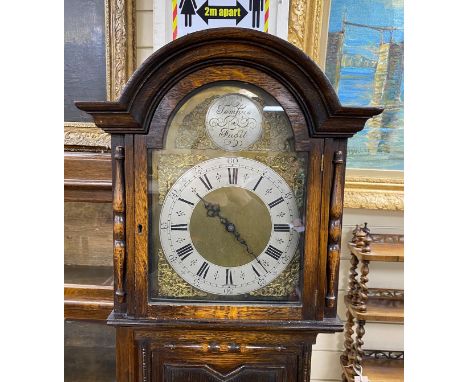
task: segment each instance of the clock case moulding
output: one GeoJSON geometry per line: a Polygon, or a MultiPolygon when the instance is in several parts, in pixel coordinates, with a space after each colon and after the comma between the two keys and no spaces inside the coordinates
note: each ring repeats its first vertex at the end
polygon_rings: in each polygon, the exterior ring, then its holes
{"type": "Polygon", "coordinates": [[[78,108],[91,114],[96,125],[112,136],[114,231],[114,310],[109,319],[109,323],[122,327],[189,329],[212,329],[214,324],[217,330],[259,330],[295,332],[309,335],[307,342],[314,340],[317,333],[340,331],[343,327],[336,315],[339,261],[347,139],[362,129],[368,119],[383,112],[381,108],[346,107],[341,105],[334,90],[323,72],[306,54],[286,41],[268,34],[239,28],[219,28],[189,34],[168,44],[150,56],[134,73],[125,87],[118,101],[110,102],[75,102],[78,108]],[[267,305],[201,304],[149,304],[147,283],[148,249],[147,148],[162,149],[171,114],[188,94],[204,85],[219,81],[238,81],[252,84],[271,94],[282,106],[290,121],[294,135],[296,151],[308,152],[305,218],[305,238],[302,275],[303,280],[302,301],[295,306],[276,304],[267,305]]]}

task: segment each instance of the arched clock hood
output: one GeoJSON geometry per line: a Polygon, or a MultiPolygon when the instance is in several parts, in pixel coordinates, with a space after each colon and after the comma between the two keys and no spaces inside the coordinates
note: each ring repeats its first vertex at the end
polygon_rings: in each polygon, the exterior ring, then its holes
{"type": "Polygon", "coordinates": [[[288,89],[302,109],[307,125],[308,138],[349,137],[361,130],[368,119],[381,113],[384,109],[373,107],[346,107],[341,104],[332,86],[317,64],[299,49],[281,38],[261,32],[239,28],[217,28],[197,32],[187,35],[168,44],[151,55],[133,74],[124,89],[118,101],[112,102],[75,102],[78,108],[92,115],[97,126],[110,133],[124,133],[147,134],[156,108],[170,88],[185,77],[206,67],[230,65],[256,69],[274,78],[288,89]]]}

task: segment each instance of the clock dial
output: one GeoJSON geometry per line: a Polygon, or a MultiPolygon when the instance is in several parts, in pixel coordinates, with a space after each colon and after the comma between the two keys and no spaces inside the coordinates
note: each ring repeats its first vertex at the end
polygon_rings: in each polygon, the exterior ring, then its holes
{"type": "Polygon", "coordinates": [[[222,295],[236,295],[248,293],[266,285],[275,279],[287,266],[293,257],[299,241],[299,233],[293,228],[293,223],[298,221],[298,211],[292,191],[282,177],[269,167],[255,160],[244,158],[219,157],[200,163],[189,170],[174,183],[165,200],[160,213],[160,242],[166,258],[175,271],[188,283],[205,292],[222,295]]]}

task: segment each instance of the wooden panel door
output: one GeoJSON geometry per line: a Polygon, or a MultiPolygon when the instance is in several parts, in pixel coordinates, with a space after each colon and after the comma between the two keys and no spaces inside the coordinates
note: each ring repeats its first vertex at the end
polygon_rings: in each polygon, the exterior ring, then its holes
{"type": "Polygon", "coordinates": [[[249,382],[253,381],[262,382],[282,382],[297,381],[297,376],[299,356],[293,352],[285,351],[276,351],[272,348],[243,353],[239,350],[229,353],[214,349],[211,353],[195,348],[167,350],[169,349],[154,348],[150,349],[152,375],[151,382],[185,382],[189,381],[198,382],[249,382]]]}
{"type": "Polygon", "coordinates": [[[165,382],[290,382],[309,382],[309,368],[312,344],[315,340],[316,333],[307,336],[263,331],[211,330],[213,331],[187,329],[161,328],[157,330],[146,328],[118,328],[117,333],[118,352],[118,381],[165,382]]]}

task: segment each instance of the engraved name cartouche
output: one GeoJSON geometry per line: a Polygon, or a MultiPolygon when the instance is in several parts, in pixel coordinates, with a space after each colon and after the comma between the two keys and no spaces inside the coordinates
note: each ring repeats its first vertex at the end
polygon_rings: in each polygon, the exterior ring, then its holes
{"type": "Polygon", "coordinates": [[[208,133],[216,144],[222,148],[229,150],[238,150],[246,148],[255,142],[259,137],[261,133],[261,114],[254,102],[245,96],[234,94],[228,94],[215,100],[208,111],[206,120],[208,133]]]}

